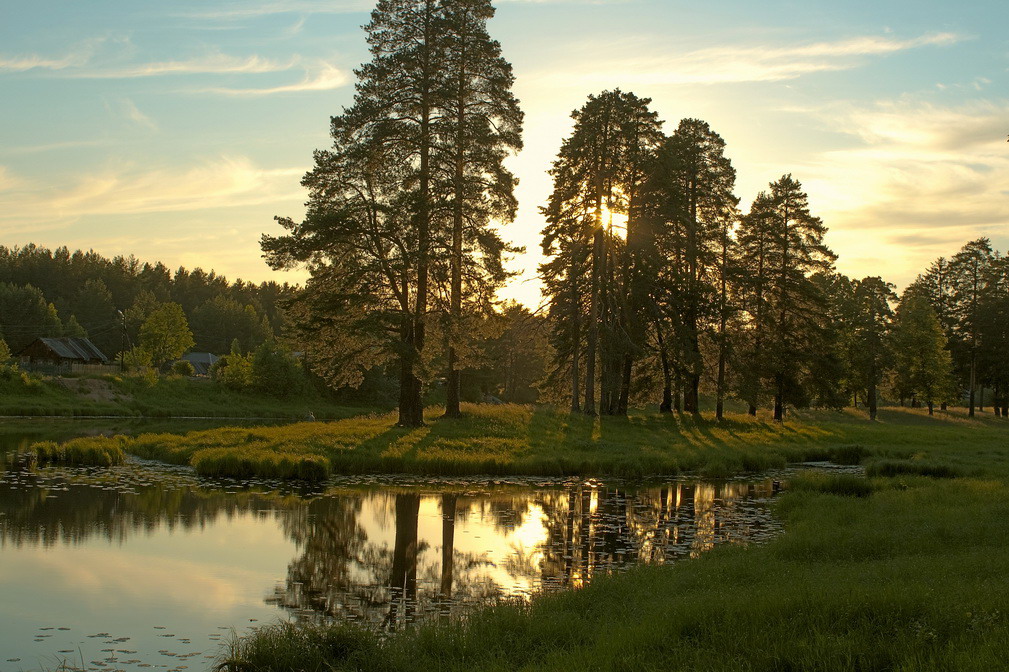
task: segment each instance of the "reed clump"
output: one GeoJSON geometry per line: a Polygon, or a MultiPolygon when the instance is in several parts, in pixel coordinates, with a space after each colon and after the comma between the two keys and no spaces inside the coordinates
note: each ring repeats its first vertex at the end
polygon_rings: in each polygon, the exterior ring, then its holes
{"type": "Polygon", "coordinates": [[[97,436],[76,438],[63,443],[48,441],[36,442],[30,445],[26,454],[28,459],[40,465],[93,466],[107,467],[122,464],[125,460],[124,446],[127,440],[122,436],[108,437],[97,436]]]}

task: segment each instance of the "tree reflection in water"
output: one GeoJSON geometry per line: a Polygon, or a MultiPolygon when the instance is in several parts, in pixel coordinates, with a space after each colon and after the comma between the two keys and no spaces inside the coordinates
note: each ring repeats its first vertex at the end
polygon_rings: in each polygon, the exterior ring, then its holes
{"type": "Polygon", "coordinates": [[[609,484],[593,481],[572,484],[514,483],[493,485],[475,479],[418,485],[396,480],[394,485],[344,483],[310,495],[270,491],[267,484],[241,490],[192,476],[189,472],[134,465],[110,470],[5,471],[0,479],[0,542],[3,546],[79,544],[95,538],[126,547],[132,536],[158,534],[167,530],[212,529],[218,518],[243,516],[278,525],[297,550],[286,570],[286,580],[267,594],[266,601],[304,621],[355,620],[392,630],[422,618],[445,617],[470,606],[542,590],[579,587],[599,574],[620,571],[639,563],[662,564],[702,553],[717,544],[762,541],[778,530],[763,504],[772,494],[772,481],[713,483],[679,481],[651,484],[609,484]]]}

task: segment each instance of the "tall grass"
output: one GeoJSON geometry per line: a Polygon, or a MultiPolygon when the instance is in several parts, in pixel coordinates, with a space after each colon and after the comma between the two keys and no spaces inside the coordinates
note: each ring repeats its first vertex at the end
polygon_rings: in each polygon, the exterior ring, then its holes
{"type": "Polygon", "coordinates": [[[124,437],[81,437],[62,443],[46,441],[32,443],[24,457],[39,464],[54,464],[74,466],[112,466],[122,464],[125,460],[125,453],[123,449],[124,437]]]}

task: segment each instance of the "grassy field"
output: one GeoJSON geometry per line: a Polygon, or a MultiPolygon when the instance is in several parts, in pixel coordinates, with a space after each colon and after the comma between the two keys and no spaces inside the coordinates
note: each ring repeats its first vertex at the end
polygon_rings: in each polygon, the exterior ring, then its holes
{"type": "Polygon", "coordinates": [[[870,423],[858,412],[801,412],[782,425],[763,417],[733,416],[720,424],[704,416],[637,414],[625,419],[575,416],[545,406],[466,406],[464,419],[440,419],[441,408],[430,409],[426,428],[396,428],[394,414],[362,415],[331,422],[311,422],[272,427],[229,427],[182,433],[143,433],[122,442],[124,450],[143,457],[192,466],[203,475],[293,477],[320,479],[332,473],[503,474],[643,477],[691,471],[713,478],[783,466],[787,463],[814,460],[856,463],[870,455],[891,473],[923,473],[941,450],[942,468],[953,474],[970,473],[989,452],[1000,450],[1007,434],[1000,419],[968,421],[955,411],[930,418],[916,410],[884,409],[878,423],[870,423]],[[969,443],[961,441],[965,431],[972,437],[969,443]]]}
{"type": "Polygon", "coordinates": [[[34,417],[43,416],[100,416],[157,418],[178,417],[267,418],[304,419],[310,411],[318,418],[343,418],[362,412],[362,408],[351,408],[337,404],[313,393],[280,399],[258,394],[232,391],[213,381],[172,376],[147,378],[142,376],[116,376],[46,377],[26,375],[0,380],[0,416],[34,417]]]}
{"type": "MultiPolygon", "coordinates": [[[[743,466],[756,455],[767,461],[824,455],[843,446],[862,445],[834,453],[839,459],[863,457],[870,478],[811,476],[797,479],[775,505],[787,531],[765,547],[726,547],[671,567],[646,567],[598,580],[581,590],[543,596],[526,605],[507,604],[479,611],[462,621],[429,624],[384,638],[346,624],[323,629],[275,625],[234,643],[222,662],[230,670],[753,670],[988,670],[1009,668],[1009,434],[1009,422],[986,415],[970,421],[957,411],[930,418],[916,411],[886,410],[874,425],[855,412],[797,414],[783,427],[738,417],[720,426],[702,419],[642,417],[601,425],[539,410],[497,409],[486,419],[471,408],[469,421],[538,427],[516,465],[537,455],[550,460],[576,444],[579,462],[587,455],[623,455],[612,464],[655,453],[683,468],[715,464],[719,470],[743,466]],[[517,414],[508,424],[498,414],[517,414]]],[[[457,434],[440,421],[417,433],[415,459],[457,434]]]]}

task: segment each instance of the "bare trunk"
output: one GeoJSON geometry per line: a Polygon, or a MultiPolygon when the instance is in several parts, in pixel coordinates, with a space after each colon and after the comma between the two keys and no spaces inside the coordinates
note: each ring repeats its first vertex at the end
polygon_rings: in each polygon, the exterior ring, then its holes
{"type": "Polygon", "coordinates": [[[586,415],[596,415],[595,389],[596,365],[599,332],[600,302],[600,256],[603,251],[603,230],[598,226],[593,240],[592,285],[590,311],[590,319],[586,357],[586,368],[585,391],[583,410],[586,415]]]}
{"type": "Polygon", "coordinates": [[[663,376],[663,394],[661,403],[659,409],[661,413],[672,413],[673,408],[672,389],[672,378],[667,349],[662,334],[660,325],[656,323],[656,328],[660,354],[660,358],[663,376]]]}

